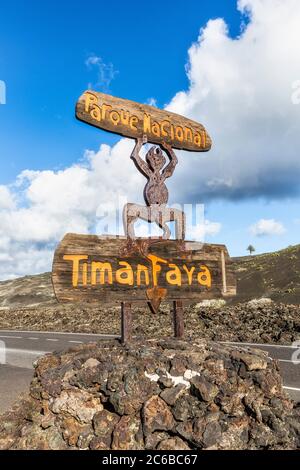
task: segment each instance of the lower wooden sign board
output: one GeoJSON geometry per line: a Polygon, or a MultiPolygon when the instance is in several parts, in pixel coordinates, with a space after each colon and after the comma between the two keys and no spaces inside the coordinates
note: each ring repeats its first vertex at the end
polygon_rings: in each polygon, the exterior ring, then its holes
{"type": "Polygon", "coordinates": [[[178,240],[144,239],[130,240],[124,237],[116,237],[89,235],[67,234],[56,249],[53,263],[52,280],[56,298],[61,302],[97,302],[103,304],[115,302],[149,302],[155,307],[156,302],[159,306],[160,301],[183,301],[187,303],[195,302],[207,299],[228,297],[236,295],[236,281],[231,262],[225,245],[202,244],[178,240]]]}

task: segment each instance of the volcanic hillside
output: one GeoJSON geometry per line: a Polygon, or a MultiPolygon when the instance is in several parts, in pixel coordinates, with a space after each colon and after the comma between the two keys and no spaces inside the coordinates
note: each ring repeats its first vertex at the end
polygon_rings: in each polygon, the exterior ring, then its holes
{"type": "Polygon", "coordinates": [[[238,280],[238,294],[234,302],[242,302],[256,298],[266,297],[270,298],[276,302],[281,302],[287,304],[300,304],[300,245],[295,245],[277,252],[270,253],[233,259],[236,267],[236,272],[238,280]]]}

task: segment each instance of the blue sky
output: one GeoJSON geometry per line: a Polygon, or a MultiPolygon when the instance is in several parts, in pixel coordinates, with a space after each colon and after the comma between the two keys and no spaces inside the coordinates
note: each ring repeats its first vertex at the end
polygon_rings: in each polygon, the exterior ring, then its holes
{"type": "MultiPolygon", "coordinates": [[[[0,106],[0,184],[12,194],[13,203],[4,210],[16,212],[24,207],[38,206],[40,211],[43,203],[32,198],[32,175],[24,187],[16,184],[17,178],[24,170],[56,173],[85,160],[84,153],[87,149],[96,155],[101,144],[112,146],[120,139],[116,136],[96,129],[77,121],[74,116],[74,107],[77,99],[90,83],[96,89],[141,102],[154,98],[160,108],[169,103],[178,111],[186,109],[185,114],[195,117],[212,131],[217,153],[208,153],[198,165],[200,187],[202,170],[212,166],[211,173],[205,178],[212,180],[213,164],[218,171],[218,181],[228,165],[244,168],[261,147],[259,141],[248,142],[246,133],[244,144],[238,150],[251,147],[252,155],[239,153],[239,158],[231,161],[222,155],[222,85],[226,94],[232,83],[231,93],[226,102],[227,109],[237,114],[237,122],[229,122],[233,134],[242,118],[250,127],[256,115],[261,120],[261,111],[250,106],[252,115],[240,116],[244,95],[234,96],[236,88],[227,68],[242,67],[243,51],[237,58],[239,45],[245,50],[252,48],[250,39],[238,40],[249,22],[249,18],[235,0],[188,0],[184,3],[172,0],[145,2],[141,1],[115,2],[93,1],[59,1],[17,1],[2,2],[0,16],[0,80],[5,81],[7,89],[6,104],[0,106]],[[194,98],[211,79],[213,99],[206,105],[194,98]],[[209,19],[211,24],[195,52],[188,53],[190,47],[197,42],[201,27],[206,29],[209,19]],[[195,100],[184,109],[176,96],[179,91],[184,91],[186,100],[195,100]],[[109,71],[115,71],[109,85],[99,79],[100,68],[108,78],[109,71]],[[102,67],[86,65],[89,57],[101,58],[102,67]],[[228,32],[223,34],[219,18],[228,26],[228,32]],[[212,61],[220,62],[220,73],[211,66],[212,61]],[[197,57],[207,57],[207,62],[197,62],[197,57]],[[218,81],[218,73],[225,77],[223,84],[218,81]],[[219,50],[225,53],[219,57],[213,55],[219,50]],[[190,77],[185,68],[189,62],[190,77]],[[233,103],[232,108],[228,107],[229,98],[233,103]],[[218,37],[223,42],[214,44],[218,37]]],[[[293,120],[296,110],[290,104],[291,87],[294,80],[300,79],[295,68],[286,77],[287,89],[278,94],[270,92],[267,105],[268,113],[264,120],[265,154],[260,157],[261,175],[272,173],[272,163],[266,170],[262,159],[274,160],[274,176],[264,179],[254,175],[248,188],[245,175],[226,175],[228,185],[240,178],[239,183],[222,197],[222,185],[209,192],[194,191],[193,202],[205,203],[208,220],[220,224],[220,229],[207,234],[207,241],[227,244],[232,255],[242,255],[250,242],[261,252],[275,250],[299,242],[300,199],[298,194],[296,164],[292,155],[291,174],[281,167],[280,158],[284,161],[285,155],[273,157],[274,135],[278,129],[280,117],[277,113],[282,104],[281,95],[286,95],[286,119],[290,108],[293,120]],[[249,227],[262,220],[270,221],[266,231],[249,227]]],[[[265,11],[259,10],[257,0],[241,0],[252,8],[253,34],[260,38],[259,30],[271,7],[270,0],[263,0],[265,11]]],[[[259,74],[268,75],[268,63],[263,71],[259,59],[249,55],[255,75],[249,72],[247,90],[256,89],[263,90],[258,80],[259,74]]],[[[181,198],[188,197],[188,158],[180,154],[178,175],[183,158],[182,176],[171,186],[172,200],[176,200],[174,193],[185,180],[187,187],[181,198]]],[[[55,235],[48,238],[18,239],[19,247],[53,246],[55,235]]],[[[293,132],[291,123],[285,130],[285,137],[293,132]]],[[[268,48],[271,71],[274,64],[272,54],[268,48]]],[[[38,270],[38,266],[29,264],[27,270],[38,270]]],[[[10,244],[8,249],[10,258],[13,244],[10,244]]],[[[298,142],[294,140],[292,144],[294,149],[298,142]]],[[[190,172],[194,172],[191,159],[190,172]]],[[[278,20],[273,12],[275,25],[278,20]]]]}
{"type": "Polygon", "coordinates": [[[112,63],[114,68],[118,72],[110,87],[110,92],[117,96],[127,97],[143,103],[150,97],[156,97],[158,106],[163,107],[178,90],[187,88],[187,79],[184,66],[187,60],[187,50],[198,34],[200,27],[213,17],[224,16],[230,25],[231,35],[239,34],[240,14],[236,11],[236,1],[189,1],[187,11],[183,20],[181,5],[171,0],[146,2],[136,1],[94,2],[74,1],[71,8],[69,1],[26,1],[2,2],[0,22],[0,78],[7,83],[7,106],[0,108],[1,130],[1,158],[0,163],[1,183],[10,183],[24,167],[35,170],[68,166],[81,156],[85,148],[97,148],[100,142],[111,143],[117,138],[103,132],[99,133],[77,122],[74,118],[74,103],[89,82],[96,82],[96,71],[87,69],[85,62],[90,55],[94,54],[101,57],[105,63],[112,63]]]}

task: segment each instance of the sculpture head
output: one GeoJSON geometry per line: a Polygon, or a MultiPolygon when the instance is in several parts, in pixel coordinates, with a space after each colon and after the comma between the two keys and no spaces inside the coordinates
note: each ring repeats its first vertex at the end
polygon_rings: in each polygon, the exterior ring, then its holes
{"type": "Polygon", "coordinates": [[[146,155],[146,160],[149,166],[154,171],[160,171],[164,166],[166,162],[166,159],[162,152],[162,150],[158,147],[152,146],[149,150],[146,155]]]}

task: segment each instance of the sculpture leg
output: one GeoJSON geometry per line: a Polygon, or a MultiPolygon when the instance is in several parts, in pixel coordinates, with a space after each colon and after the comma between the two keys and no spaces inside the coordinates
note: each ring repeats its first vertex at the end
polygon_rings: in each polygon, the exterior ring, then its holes
{"type": "Polygon", "coordinates": [[[134,227],[135,222],[139,219],[150,222],[152,220],[149,220],[151,216],[151,211],[149,211],[149,207],[143,206],[136,204],[129,203],[124,206],[123,213],[123,223],[125,235],[127,238],[134,239],[136,238],[135,234],[134,227]]]}
{"type": "Polygon", "coordinates": [[[171,232],[169,227],[166,223],[166,222],[159,226],[162,228],[162,229],[164,233],[163,232],[163,236],[162,238],[167,240],[170,239],[171,235],[171,232]]]}
{"type": "Polygon", "coordinates": [[[167,208],[164,204],[155,208],[155,220],[156,222],[164,232],[163,239],[170,239],[171,235],[171,232],[167,222],[175,222],[175,235],[176,239],[181,240],[185,240],[185,225],[186,221],[184,212],[177,209],[167,208]]]}
{"type": "Polygon", "coordinates": [[[170,239],[171,233],[169,226],[167,224],[170,220],[170,209],[168,208],[164,205],[160,205],[155,207],[155,212],[153,213],[154,217],[153,218],[159,227],[163,230],[163,234],[162,238],[165,239],[170,239]]]}
{"type": "Polygon", "coordinates": [[[175,227],[176,235],[176,239],[184,240],[185,238],[185,225],[186,221],[184,212],[178,210],[174,210],[174,217],[175,223],[176,229],[175,227]]]}
{"type": "Polygon", "coordinates": [[[134,204],[129,203],[124,206],[123,211],[123,224],[125,236],[128,238],[134,239],[135,237],[134,228],[134,224],[137,218],[135,214],[134,215],[135,209],[135,204],[134,204]]]}
{"type": "Polygon", "coordinates": [[[176,227],[175,229],[176,233],[176,239],[184,240],[185,236],[185,213],[179,210],[166,207],[166,205],[157,205],[145,206],[129,203],[124,206],[123,213],[123,223],[125,236],[132,239],[135,239],[134,223],[139,219],[140,219],[150,223],[155,222],[163,231],[162,239],[170,239],[171,235],[171,232],[167,222],[171,222],[175,221],[176,227]]]}

